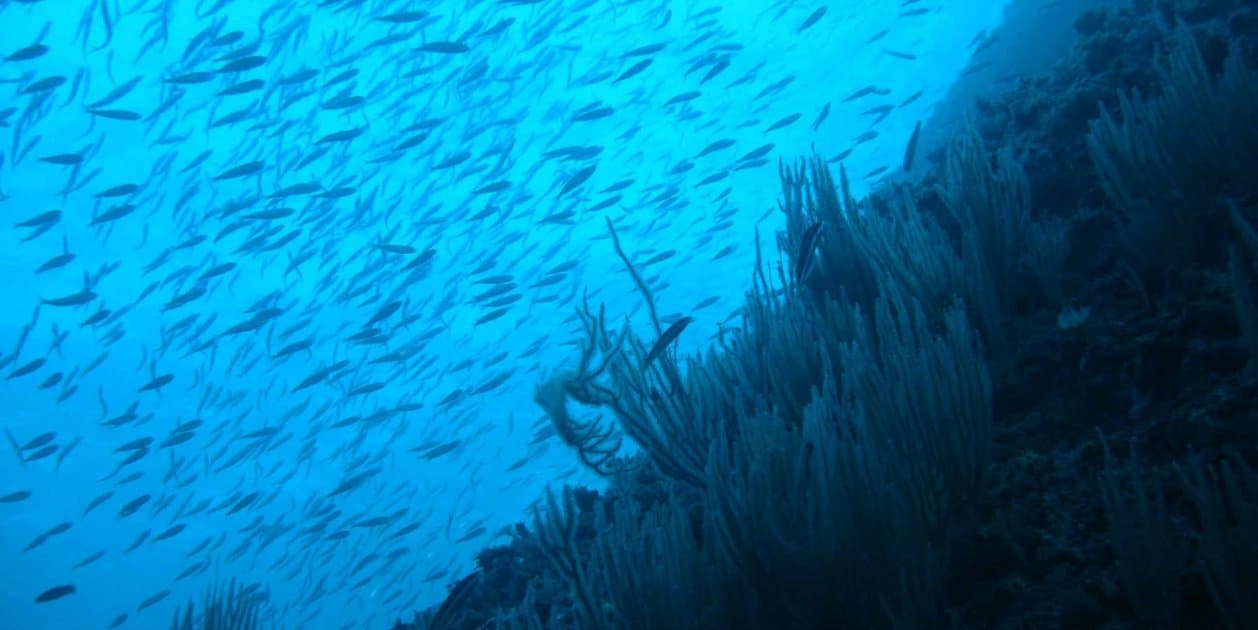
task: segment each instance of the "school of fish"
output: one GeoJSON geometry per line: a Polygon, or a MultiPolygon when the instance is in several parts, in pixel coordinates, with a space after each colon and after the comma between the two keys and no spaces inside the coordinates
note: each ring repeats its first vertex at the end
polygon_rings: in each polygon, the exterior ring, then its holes
{"type": "Polygon", "coordinates": [[[738,326],[758,229],[768,250],[778,220],[778,162],[819,152],[864,182],[913,169],[921,120],[947,87],[947,74],[930,68],[960,64],[984,44],[981,20],[944,2],[776,2],[731,5],[643,0],[470,0],[444,3],[391,0],[0,0],[0,207],[5,224],[0,389],[6,447],[0,461],[0,593],[18,627],[163,627],[175,609],[221,578],[241,578],[281,627],[379,628],[439,600],[485,545],[499,543],[550,483],[596,483],[556,441],[530,394],[542,376],[572,360],[579,336],[576,304],[607,304],[610,322],[629,318],[651,348],[646,365],[672,344],[703,349],[720,327],[738,326]],[[645,327],[642,299],[610,247],[608,221],[653,292],[667,329],[658,339],[645,327]],[[969,29],[932,42],[920,34],[959,22],[969,29]]]}

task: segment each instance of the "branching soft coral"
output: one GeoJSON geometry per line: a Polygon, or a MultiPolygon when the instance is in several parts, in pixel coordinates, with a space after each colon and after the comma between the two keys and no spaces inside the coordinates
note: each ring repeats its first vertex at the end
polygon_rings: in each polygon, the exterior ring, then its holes
{"type": "Polygon", "coordinates": [[[1148,100],[1140,94],[1121,95],[1117,113],[1103,107],[1100,117],[1092,123],[1087,140],[1090,154],[1106,192],[1125,217],[1124,240],[1146,269],[1160,271],[1175,269],[1207,249],[1216,247],[1210,232],[1222,216],[1221,194],[1253,194],[1258,160],[1258,120],[1253,103],[1258,102],[1258,77],[1246,65],[1238,46],[1231,44],[1219,75],[1212,76],[1190,29],[1180,24],[1171,35],[1172,46],[1161,75],[1162,95],[1148,100]]]}
{"type": "Polygon", "coordinates": [[[257,630],[262,627],[262,596],[253,589],[240,584],[233,580],[225,585],[220,584],[212,587],[206,593],[199,612],[193,604],[177,610],[171,626],[172,630],[257,630]]]}
{"type": "Polygon", "coordinates": [[[601,476],[608,477],[618,471],[617,458],[621,444],[621,439],[614,426],[603,422],[600,417],[590,421],[580,421],[572,417],[568,409],[568,389],[582,387],[571,375],[557,373],[537,386],[534,399],[548,415],[557,434],[567,445],[575,450],[581,462],[601,476]]]}

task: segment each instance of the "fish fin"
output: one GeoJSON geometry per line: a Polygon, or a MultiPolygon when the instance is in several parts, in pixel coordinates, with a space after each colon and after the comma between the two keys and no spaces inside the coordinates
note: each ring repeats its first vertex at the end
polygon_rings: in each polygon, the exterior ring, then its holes
{"type": "Polygon", "coordinates": [[[22,452],[20,447],[12,433],[6,428],[5,430],[6,438],[18,459],[24,469],[26,466],[26,460],[22,452]]]}

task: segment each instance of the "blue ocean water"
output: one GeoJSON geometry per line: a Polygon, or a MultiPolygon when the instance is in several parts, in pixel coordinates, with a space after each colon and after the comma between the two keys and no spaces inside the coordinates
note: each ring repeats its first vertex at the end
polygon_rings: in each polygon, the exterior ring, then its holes
{"type": "Polygon", "coordinates": [[[1003,2],[452,2],[0,1],[0,297],[0,422],[7,436],[0,460],[0,591],[5,628],[78,628],[163,628],[176,609],[222,578],[256,584],[269,595],[268,615],[285,628],[379,627],[439,600],[453,581],[554,483],[598,484],[549,431],[531,396],[537,381],[571,361],[581,332],[573,307],[584,299],[647,331],[642,301],[610,246],[608,220],[653,288],[662,316],[696,318],[678,342],[683,352],[705,349],[720,326],[735,326],[752,271],[756,233],[768,252],[780,227],[778,159],[846,157],[857,194],[898,168],[913,128],[932,114],[1002,16],[1003,2]],[[39,603],[40,595],[67,584],[74,592],[39,603]]]}

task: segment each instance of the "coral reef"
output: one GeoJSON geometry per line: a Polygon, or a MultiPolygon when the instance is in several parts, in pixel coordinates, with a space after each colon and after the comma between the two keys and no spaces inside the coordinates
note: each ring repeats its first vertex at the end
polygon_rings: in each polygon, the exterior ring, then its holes
{"type": "Polygon", "coordinates": [[[741,328],[724,332],[706,355],[684,358],[668,348],[669,333],[655,321],[656,342],[613,327],[589,304],[579,309],[586,333],[579,360],[539,387],[538,401],[585,464],[610,482],[605,494],[570,488],[550,497],[530,527],[519,526],[510,546],[485,550],[442,608],[397,627],[467,628],[1178,627],[1251,627],[1256,623],[1258,478],[1254,470],[1258,355],[1258,178],[1255,13],[1242,2],[1143,2],[1122,11],[1089,11],[1076,22],[1080,43],[1047,77],[1026,80],[997,100],[982,102],[970,130],[931,157],[931,173],[918,183],[889,185],[858,201],[818,160],[782,167],[784,230],[776,239],[789,264],[775,270],[759,262],[741,328]],[[623,437],[640,446],[641,455],[620,457],[623,437]]]}

